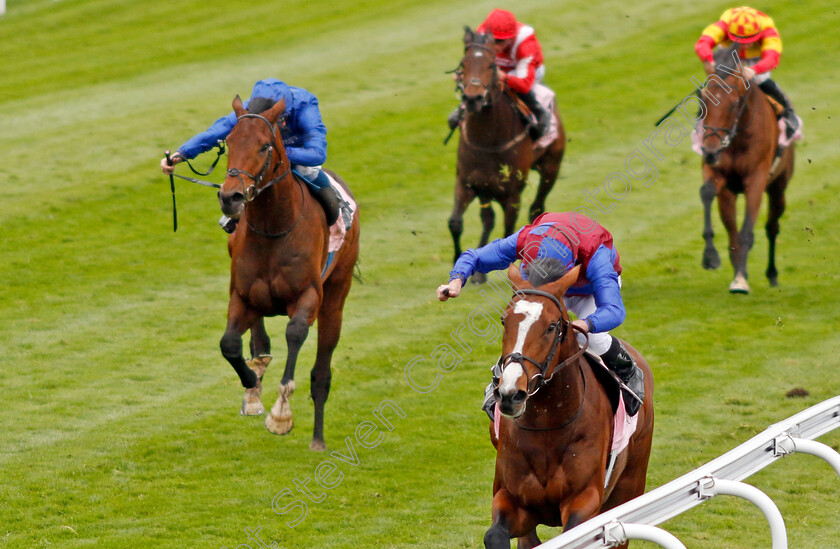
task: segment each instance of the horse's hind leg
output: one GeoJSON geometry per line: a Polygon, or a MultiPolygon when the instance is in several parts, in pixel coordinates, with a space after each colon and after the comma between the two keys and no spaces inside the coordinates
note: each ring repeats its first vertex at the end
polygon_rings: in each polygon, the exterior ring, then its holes
{"type": "Polygon", "coordinates": [[[458,259],[462,251],[460,240],[463,230],[463,215],[468,205],[475,197],[475,193],[459,181],[456,185],[455,192],[455,201],[452,213],[449,220],[449,229],[453,240],[454,248],[454,256],[453,263],[458,259]]]}
{"type": "Polygon", "coordinates": [[[256,386],[245,390],[242,408],[240,412],[243,415],[262,415],[265,411],[261,400],[262,382],[263,376],[271,360],[270,349],[270,340],[265,330],[264,319],[260,318],[255,322],[251,328],[251,337],[250,346],[252,359],[246,361],[247,366],[254,371],[258,378],[256,386]]]}
{"type": "Polygon", "coordinates": [[[556,155],[552,157],[543,156],[539,163],[534,167],[540,176],[540,181],[535,198],[529,210],[529,222],[533,222],[535,218],[545,212],[545,202],[556,181],[559,171],[562,158],[562,151],[558,158],[556,155]]]}
{"type": "Polygon", "coordinates": [[[717,269],[721,263],[720,257],[714,245],[714,232],[712,227],[711,214],[711,207],[718,190],[710,174],[705,179],[703,184],[700,189],[701,200],[704,208],[704,224],[703,237],[705,241],[705,246],[702,263],[703,268],[708,269],[717,269]]]}
{"type": "Polygon", "coordinates": [[[768,189],[769,201],[768,221],[765,227],[769,245],[768,264],[766,275],[769,281],[770,285],[774,287],[778,285],[778,275],[775,263],[775,251],[776,239],[779,232],[779,220],[785,210],[784,182],[780,180],[775,180],[768,189]]]}
{"type": "MultiPolygon", "coordinates": [[[[479,243],[479,247],[485,246],[488,243],[490,234],[495,226],[495,214],[490,199],[481,197],[480,199],[480,215],[482,226],[482,230],[479,243]]],[[[481,284],[486,282],[486,275],[480,272],[476,272],[471,279],[473,283],[481,284]]]]}

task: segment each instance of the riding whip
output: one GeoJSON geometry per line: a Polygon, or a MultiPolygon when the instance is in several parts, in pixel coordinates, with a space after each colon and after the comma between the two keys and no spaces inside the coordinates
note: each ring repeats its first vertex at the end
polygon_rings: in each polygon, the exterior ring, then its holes
{"type": "MultiPolygon", "coordinates": [[[[169,177],[172,197],[173,207],[173,232],[177,232],[177,212],[176,205],[175,192],[174,177],[170,172],[169,177]]],[[[170,151],[166,149],[165,154],[168,166],[173,166],[173,164],[170,155],[170,151]]]]}
{"type": "MultiPolygon", "coordinates": [[[[675,106],[656,122],[654,126],[658,126],[676,110],[683,104],[681,102],[675,106]]],[[[700,91],[701,90],[695,89],[692,93],[685,97],[690,97],[695,95],[699,95],[700,91]]]]}

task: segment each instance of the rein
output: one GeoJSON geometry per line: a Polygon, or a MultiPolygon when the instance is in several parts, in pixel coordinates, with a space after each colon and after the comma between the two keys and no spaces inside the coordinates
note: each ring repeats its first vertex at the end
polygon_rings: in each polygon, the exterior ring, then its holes
{"type": "Polygon", "coordinates": [[[704,135],[703,138],[704,142],[707,137],[716,136],[721,140],[721,149],[726,149],[731,144],[732,140],[736,137],[740,120],[746,110],[747,102],[746,94],[739,99],[738,110],[733,125],[729,128],[714,127],[703,124],[704,135]],[[711,131],[707,136],[706,131],[711,131]]]}

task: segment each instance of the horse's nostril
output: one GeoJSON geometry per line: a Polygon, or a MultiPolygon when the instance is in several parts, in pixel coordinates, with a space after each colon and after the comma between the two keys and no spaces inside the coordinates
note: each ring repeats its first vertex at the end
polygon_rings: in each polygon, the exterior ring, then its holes
{"type": "Polygon", "coordinates": [[[523,390],[519,390],[512,396],[512,401],[517,404],[523,402],[527,397],[527,392],[523,390]]]}

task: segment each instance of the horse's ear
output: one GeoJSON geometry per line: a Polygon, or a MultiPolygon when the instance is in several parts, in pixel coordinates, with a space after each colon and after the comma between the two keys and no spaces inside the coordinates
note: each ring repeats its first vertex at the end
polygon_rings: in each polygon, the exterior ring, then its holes
{"type": "Polygon", "coordinates": [[[241,99],[239,95],[237,94],[232,103],[233,109],[237,117],[241,117],[244,114],[246,114],[246,111],[244,107],[241,99]]]}
{"type": "Polygon", "coordinates": [[[469,26],[465,26],[464,29],[464,35],[463,40],[466,46],[472,43],[474,39],[475,34],[469,26]]]}
{"type": "Polygon", "coordinates": [[[508,269],[508,277],[513,285],[514,285],[515,289],[530,288],[532,287],[530,283],[522,278],[519,267],[515,263],[511,263],[508,269]]]}
{"type": "Polygon", "coordinates": [[[285,99],[280,99],[282,100],[277,101],[274,106],[262,115],[273,124],[276,123],[279,118],[285,110],[285,99]]]}
{"type": "Polygon", "coordinates": [[[579,276],[581,267],[580,265],[576,265],[559,279],[546,285],[541,287],[541,289],[553,295],[559,299],[562,299],[566,292],[577,280],[579,276]]]}

